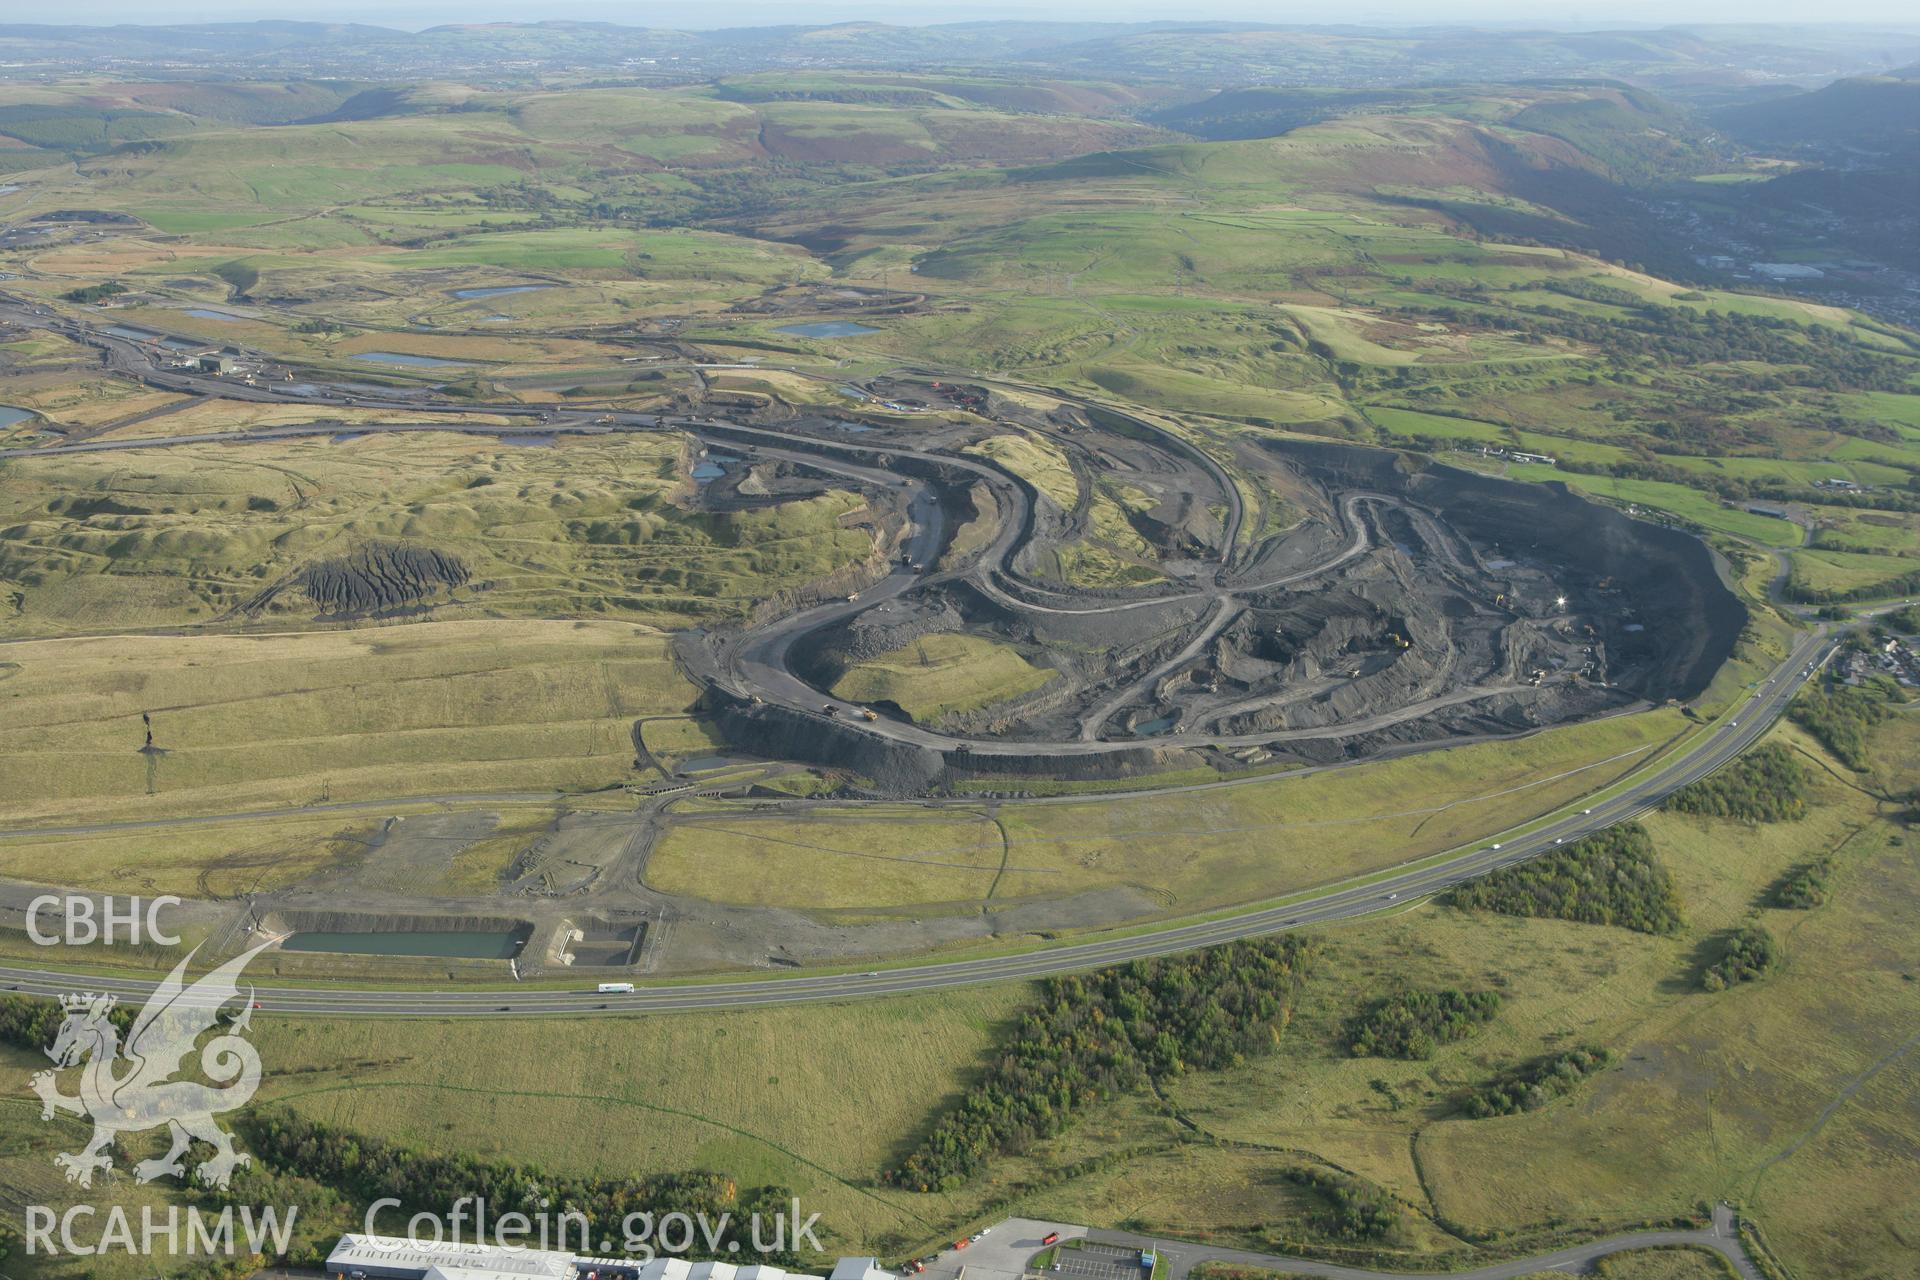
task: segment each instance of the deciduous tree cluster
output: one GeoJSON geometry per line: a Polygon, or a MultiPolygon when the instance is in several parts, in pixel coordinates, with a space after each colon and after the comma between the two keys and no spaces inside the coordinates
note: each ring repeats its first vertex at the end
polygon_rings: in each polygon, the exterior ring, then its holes
{"type": "Polygon", "coordinates": [[[1770,742],[1746,754],[1723,769],[1670,795],[1665,807],[1678,812],[1764,823],[1795,820],[1805,817],[1808,805],[1808,774],[1787,746],[1770,742]]]}
{"type": "MultiPolygon", "coordinates": [[[[704,1215],[718,1227],[714,1241],[697,1238],[687,1257],[728,1258],[730,1243],[742,1251],[756,1247],[748,1235],[754,1213],[771,1223],[773,1213],[791,1210],[786,1187],[741,1188],[719,1172],[695,1171],[603,1178],[557,1174],[528,1165],[491,1161],[465,1154],[432,1154],[320,1123],[295,1113],[274,1111],[247,1117],[241,1125],[252,1154],[272,1168],[304,1177],[365,1203],[387,1196],[401,1200],[401,1212],[446,1214],[460,1197],[479,1197],[496,1220],[510,1211],[559,1225],[561,1214],[579,1213],[586,1219],[592,1253],[606,1240],[618,1251],[623,1242],[623,1220],[635,1213],[704,1215]]],[[[792,1266],[799,1260],[789,1253],[755,1251],[754,1260],[792,1266]]],[[[563,1247],[579,1248],[578,1238],[570,1237],[563,1247]]]]}
{"type": "Polygon", "coordinates": [[[1794,909],[1810,909],[1824,904],[1828,898],[1833,864],[1831,857],[1824,857],[1794,868],[1775,887],[1773,898],[1776,906],[1794,909]]]}
{"type": "Polygon", "coordinates": [[[1853,687],[1839,686],[1829,690],[1809,686],[1796,696],[1789,709],[1791,718],[1815,737],[1844,764],[1856,770],[1866,770],[1870,764],[1867,738],[1870,730],[1891,714],[1883,701],[1875,695],[1853,687]]]}
{"type": "Polygon", "coordinates": [[[1015,1151],[1062,1131],[1086,1106],[1193,1069],[1217,1069],[1272,1050],[1290,1016],[1291,1001],[1312,963],[1313,944],[1295,937],[1244,941],[1184,955],[1133,962],[1083,975],[1047,979],[1040,1005],[1026,1012],[1012,1040],[955,1108],[940,1117],[916,1150],[888,1178],[893,1184],[920,1191],[951,1190],[977,1174],[994,1154],[1015,1151]]]}
{"type": "Polygon", "coordinates": [[[1681,907],[1670,874],[1654,853],[1650,836],[1638,823],[1623,823],[1541,856],[1461,885],[1449,897],[1453,905],[1519,916],[1555,918],[1621,927],[1653,934],[1673,933],[1682,923],[1681,907]]]}
{"type": "Polygon", "coordinates": [[[1613,1054],[1605,1048],[1584,1046],[1569,1051],[1535,1058],[1505,1072],[1473,1091],[1465,1102],[1466,1113],[1475,1118],[1485,1118],[1535,1110],[1568,1093],[1583,1081],[1608,1066],[1613,1060],[1613,1054]]]}
{"type": "Polygon", "coordinates": [[[1437,1045],[1464,1039],[1498,1014],[1501,998],[1492,991],[1466,992],[1454,988],[1435,991],[1410,991],[1377,1000],[1349,1026],[1349,1044],[1353,1055],[1423,1060],[1431,1057],[1437,1045]]]}
{"type": "Polygon", "coordinates": [[[1741,982],[1757,980],[1771,972],[1779,963],[1778,947],[1771,934],[1756,923],[1740,926],[1729,938],[1721,959],[1706,970],[1702,982],[1707,991],[1719,991],[1741,982]]]}

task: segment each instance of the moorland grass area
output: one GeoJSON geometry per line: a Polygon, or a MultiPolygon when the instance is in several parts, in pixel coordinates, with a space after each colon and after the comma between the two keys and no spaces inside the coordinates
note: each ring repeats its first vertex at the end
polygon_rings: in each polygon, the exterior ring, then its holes
{"type": "Polygon", "coordinates": [[[0,584],[8,584],[13,606],[0,619],[0,636],[112,631],[186,623],[242,626],[258,620],[307,622],[323,611],[290,585],[311,565],[351,556],[370,544],[399,544],[452,557],[467,568],[469,579],[437,604],[440,616],[623,616],[675,627],[700,617],[737,616],[766,595],[816,581],[868,555],[872,537],[847,518],[864,506],[860,496],[837,490],[738,513],[688,511],[675,500],[685,482],[681,439],[671,434],[563,440],[539,449],[480,437],[428,432],[356,435],[344,434],[237,445],[197,444],[127,453],[71,454],[0,461],[0,584]]]}
{"type": "MultiPolygon", "coordinates": [[[[1910,925],[1918,883],[1908,831],[1872,800],[1830,780],[1805,822],[1757,828],[1729,820],[1660,815],[1646,820],[1658,851],[1672,865],[1690,920],[1670,939],[1563,921],[1486,918],[1432,905],[1383,922],[1345,926],[1328,934],[1336,980],[1309,997],[1275,1058],[1215,1077],[1193,1076],[1170,1091],[1176,1107],[1203,1132],[1247,1147],[1310,1151],[1389,1189],[1423,1219],[1471,1235],[1555,1222],[1597,1225],[1684,1212],[1700,1201],[1725,1196],[1759,1217],[1773,1243],[1801,1276],[1898,1276],[1913,1218],[1898,1189],[1920,1165],[1920,1131],[1906,1100],[1917,995],[1897,940],[1910,925]],[[1404,1065],[1344,1056],[1347,1019],[1382,983],[1492,988],[1502,995],[1501,1015],[1471,1040],[1439,1048],[1431,1062],[1404,1065]],[[1486,1121],[1459,1117],[1455,1099],[1506,1066],[1573,1043],[1600,1043],[1622,1062],[1545,1110],[1486,1121]],[[1758,913],[1782,941],[1786,965],[1767,982],[1712,996],[1697,980],[1724,933],[1758,913]],[[1809,915],[1763,906],[1771,879],[1810,853],[1831,850],[1841,867],[1837,898],[1809,915]]],[[[1037,1197],[1032,1207],[1076,1219],[1146,1202],[1137,1173],[1118,1167],[1037,1197]]],[[[1142,1140],[1165,1122],[1145,1113],[1069,1135],[1046,1159],[1054,1164],[1142,1140]]],[[[1215,1208],[1200,1177],[1187,1195],[1155,1201],[1155,1221],[1206,1231],[1233,1211],[1215,1208]]],[[[1908,747],[1880,738],[1890,757],[1908,747]]],[[[1182,1151],[1183,1162],[1217,1158],[1182,1151]]]]}
{"type": "MultiPolygon", "coordinates": [[[[694,1018],[558,1024],[548,1020],[478,1024],[255,1018],[255,1037],[268,1076],[254,1106],[288,1106],[316,1119],[412,1146],[607,1176],[686,1169],[715,1169],[747,1186],[783,1184],[823,1218],[817,1230],[830,1249],[869,1252],[882,1240],[917,1240],[947,1208],[873,1186],[870,1169],[950,1091],[960,1088],[972,1060],[1005,1032],[1026,988],[1013,984],[923,998],[694,1018]],[[849,1071],[861,1079],[858,1107],[847,1107],[849,1071]],[[592,1115],[593,1141],[581,1136],[585,1115],[592,1115]],[[827,1041],[840,1042],[833,1055],[813,1052],[827,1041]]],[[[43,1124],[24,1082],[38,1055],[0,1048],[0,1079],[19,1085],[0,1106],[0,1178],[38,1203],[63,1205],[80,1192],[64,1183],[51,1155],[83,1144],[86,1129],[74,1123],[43,1124]]],[[[323,1241],[361,1221],[358,1207],[319,1209],[305,1230],[323,1241]]],[[[160,1204],[175,1184],[137,1189],[124,1177],[92,1202],[160,1204]]],[[[73,1258],[40,1263],[35,1274],[78,1277],[73,1258]]],[[[148,1273],[115,1269],[125,1258],[101,1258],[92,1273],[104,1278],[148,1273]]]]}

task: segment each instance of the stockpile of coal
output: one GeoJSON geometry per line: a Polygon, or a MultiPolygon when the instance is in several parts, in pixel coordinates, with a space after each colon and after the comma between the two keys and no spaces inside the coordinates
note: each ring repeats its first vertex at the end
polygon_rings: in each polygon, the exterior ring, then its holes
{"type": "Polygon", "coordinates": [[[275,604],[290,607],[289,590],[303,594],[323,620],[382,616],[416,607],[470,581],[471,571],[460,559],[435,549],[394,543],[369,542],[345,556],[315,562],[253,598],[246,610],[256,614],[275,604]]]}

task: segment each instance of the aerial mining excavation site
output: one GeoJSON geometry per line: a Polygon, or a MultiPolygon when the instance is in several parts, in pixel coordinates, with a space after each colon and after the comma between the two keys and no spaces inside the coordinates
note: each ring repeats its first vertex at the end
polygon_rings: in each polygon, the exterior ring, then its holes
{"type": "MultiPolygon", "coordinates": [[[[250,398],[442,417],[345,433],[327,420],[185,439],[240,451],[464,436],[497,460],[458,490],[506,504],[491,521],[525,520],[529,502],[573,511],[562,527],[582,558],[576,592],[617,571],[637,590],[689,579],[670,555],[655,569],[635,559],[636,518],[728,539],[752,538],[755,519],[835,539],[837,562],[673,632],[623,631],[603,662],[649,644],[686,699],[679,711],[616,721],[632,741],[632,811],[606,810],[591,791],[489,795],[478,810],[348,819],[309,863],[275,849],[236,854],[199,877],[188,912],[226,950],[261,932],[325,937],[452,932],[533,972],[584,965],[662,972],[803,964],[1160,916],[1235,893],[1231,875],[1150,887],[1064,842],[1037,863],[1005,833],[979,841],[980,807],[1066,785],[1160,794],[1170,785],[1222,785],[1523,735],[1696,697],[1730,654],[1745,615],[1703,541],[1547,484],[1524,484],[1395,450],[1272,433],[1212,434],[1050,390],[902,370],[830,384],[845,404],[687,398],[650,411],[553,411],[452,400],[431,390],[263,381],[250,398]],[[735,884],[728,841],[797,838],[904,801],[934,843],[908,860],[973,875],[997,858],[987,896],[919,903],[912,919],[793,911],[780,893],[735,884]],[[610,482],[578,470],[597,448],[641,452],[610,482]],[[478,880],[458,866],[485,849],[503,870],[478,880]],[[219,889],[232,875],[246,878],[237,900],[219,889]]],[[[387,536],[250,570],[259,587],[186,584],[227,626],[326,626],[508,617],[537,567],[507,542],[435,533],[433,508],[414,503],[387,536]]],[[[210,375],[172,363],[156,342],[75,322],[64,330],[154,386],[199,392],[210,375]]],[[[171,712],[141,719],[149,793],[163,793],[182,770],[171,712]]],[[[1523,786],[1593,787],[1655,746],[1651,740],[1523,786]]],[[[1279,887],[1315,873],[1264,856],[1247,865],[1279,887]]],[[[122,454],[145,441],[74,440],[68,455],[122,454]]],[[[779,573],[782,541],[751,551],[762,573],[779,573]]],[[[248,501],[246,520],[281,519],[277,506],[248,501]]],[[[291,973],[333,963],[280,952],[291,973]]],[[[1505,793],[1489,782],[1464,813],[1505,793]]],[[[1444,823],[1419,837],[1443,848],[1444,823]]]]}
{"type": "Polygon", "coordinates": [[[1199,446],[1108,411],[1064,406],[1040,414],[983,393],[941,387],[1025,428],[1026,449],[980,427],[905,431],[799,419],[773,429],[705,424],[696,429],[727,462],[707,501],[726,503],[793,495],[803,475],[864,488],[887,565],[837,598],[737,629],[683,636],[681,658],[710,685],[721,723],[738,746],[773,756],[848,764],[895,793],[922,792],[964,775],[1055,773],[1094,778],[1189,766],[1352,759],[1444,740],[1507,735],[1693,695],[1709,680],[1737,637],[1742,612],[1699,541],[1548,487],[1520,485],[1368,448],[1278,438],[1240,446],[1233,463],[1261,483],[1256,507],[1199,446]],[[927,715],[886,696],[848,696],[848,676],[875,662],[930,666],[952,637],[970,637],[1032,669],[1014,693],[988,705],[927,715]]]}

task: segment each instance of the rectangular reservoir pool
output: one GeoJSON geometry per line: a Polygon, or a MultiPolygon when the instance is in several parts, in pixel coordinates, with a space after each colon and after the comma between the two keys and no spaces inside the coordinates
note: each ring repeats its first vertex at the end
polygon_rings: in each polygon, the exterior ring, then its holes
{"type": "Polygon", "coordinates": [[[471,300],[537,291],[550,287],[545,285],[529,284],[521,285],[481,287],[452,290],[451,297],[460,300],[471,300]]]}
{"type": "Polygon", "coordinates": [[[296,932],[280,944],[283,951],[441,958],[509,959],[518,955],[525,942],[524,932],[446,931],[407,930],[386,932],[330,932],[326,931],[296,932]]]}
{"type": "Polygon", "coordinates": [[[466,363],[462,361],[392,352],[377,351],[355,354],[352,359],[366,362],[424,368],[454,367],[466,363]]]}
{"type": "Polygon", "coordinates": [[[879,329],[850,321],[822,321],[776,327],[776,331],[805,337],[820,338],[849,337],[880,332],[879,329]]]}

